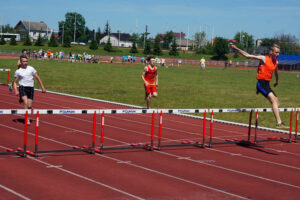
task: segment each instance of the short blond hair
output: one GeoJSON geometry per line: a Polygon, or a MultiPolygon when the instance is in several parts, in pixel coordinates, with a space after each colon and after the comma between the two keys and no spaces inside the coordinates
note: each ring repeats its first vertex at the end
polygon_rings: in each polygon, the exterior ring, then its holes
{"type": "Polygon", "coordinates": [[[270,50],[274,50],[276,48],[280,49],[280,46],[277,44],[273,44],[270,49],[270,50]]]}

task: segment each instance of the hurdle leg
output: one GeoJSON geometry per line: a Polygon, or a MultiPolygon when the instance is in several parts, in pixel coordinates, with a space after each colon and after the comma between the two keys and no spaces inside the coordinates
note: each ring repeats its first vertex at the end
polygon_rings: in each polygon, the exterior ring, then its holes
{"type": "Polygon", "coordinates": [[[296,118],[295,132],[295,134],[294,141],[297,142],[298,130],[298,125],[299,113],[299,109],[297,109],[296,118]]]}
{"type": "Polygon", "coordinates": [[[213,125],[213,109],[211,112],[210,128],[210,135],[209,144],[209,148],[212,148],[212,139],[213,125]]]}
{"type": "Polygon", "coordinates": [[[255,128],[255,135],[254,140],[254,144],[257,144],[257,131],[258,127],[257,129],[258,125],[258,110],[257,108],[256,115],[255,128]]]}
{"type": "Polygon", "coordinates": [[[158,144],[158,149],[160,152],[161,148],[161,142],[162,128],[162,112],[161,110],[159,117],[159,129],[158,144]]]}
{"type": "Polygon", "coordinates": [[[250,142],[251,129],[252,121],[252,116],[253,110],[251,110],[249,116],[249,120],[248,133],[248,142],[250,142]]]}
{"type": "Polygon", "coordinates": [[[203,135],[202,148],[205,148],[205,140],[206,134],[205,136],[206,122],[206,110],[204,111],[203,126],[203,135]]]}
{"type": "Polygon", "coordinates": [[[103,154],[103,148],[104,134],[104,112],[103,110],[101,117],[101,131],[100,146],[100,153],[103,154]]]}
{"type": "Polygon", "coordinates": [[[292,129],[293,115],[293,110],[291,110],[290,117],[290,130],[288,142],[291,143],[292,133],[292,129]]]}
{"type": "Polygon", "coordinates": [[[154,130],[155,116],[155,111],[153,111],[152,116],[151,132],[151,149],[153,149],[154,141],[154,130]]]}
{"type": "Polygon", "coordinates": [[[96,111],[94,111],[93,120],[93,125],[92,140],[92,148],[91,153],[94,154],[95,152],[95,139],[96,125],[96,111]]]}
{"type": "Polygon", "coordinates": [[[35,136],[35,149],[34,156],[37,157],[38,157],[38,137],[39,123],[39,111],[37,111],[36,117],[36,121],[35,136]]]}
{"type": "Polygon", "coordinates": [[[24,149],[23,157],[27,157],[26,153],[27,147],[27,133],[28,129],[27,124],[28,126],[27,122],[28,118],[28,111],[26,111],[25,116],[25,121],[24,125],[25,123],[24,128],[24,146],[23,151],[24,149]]]}

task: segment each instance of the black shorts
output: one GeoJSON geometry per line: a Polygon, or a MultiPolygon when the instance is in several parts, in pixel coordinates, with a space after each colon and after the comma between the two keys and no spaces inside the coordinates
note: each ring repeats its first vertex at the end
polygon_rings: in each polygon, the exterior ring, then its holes
{"type": "Polygon", "coordinates": [[[34,89],[33,87],[19,86],[19,92],[20,102],[22,102],[22,98],[23,96],[27,96],[28,99],[32,99],[33,101],[34,95],[34,89]]]}
{"type": "Polygon", "coordinates": [[[272,93],[277,97],[277,96],[274,91],[270,88],[269,81],[263,80],[264,79],[259,79],[256,86],[257,91],[257,95],[259,93],[263,94],[267,99],[269,93],[273,92],[272,93]]]}

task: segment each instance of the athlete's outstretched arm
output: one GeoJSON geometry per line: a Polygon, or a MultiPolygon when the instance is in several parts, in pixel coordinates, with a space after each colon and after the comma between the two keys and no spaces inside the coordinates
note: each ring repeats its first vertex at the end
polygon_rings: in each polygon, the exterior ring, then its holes
{"type": "Polygon", "coordinates": [[[46,90],[40,78],[36,72],[34,75],[34,76],[38,81],[42,89],[42,92],[45,93],[46,91],[46,90]]]}
{"type": "Polygon", "coordinates": [[[242,50],[237,47],[235,46],[237,45],[232,44],[231,47],[233,49],[239,53],[243,56],[248,59],[253,59],[262,61],[264,64],[265,60],[265,56],[259,55],[255,56],[257,55],[253,55],[249,54],[246,52],[242,50]]]}

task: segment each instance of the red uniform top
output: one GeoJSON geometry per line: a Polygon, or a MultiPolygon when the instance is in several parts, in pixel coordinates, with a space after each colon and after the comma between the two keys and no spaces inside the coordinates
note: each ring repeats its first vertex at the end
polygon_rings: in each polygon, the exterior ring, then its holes
{"type": "Polygon", "coordinates": [[[262,79],[268,81],[270,81],[272,77],[273,71],[277,68],[278,62],[276,61],[275,65],[272,60],[269,56],[266,56],[265,62],[264,64],[259,66],[257,70],[257,79],[262,79]]]}
{"type": "Polygon", "coordinates": [[[145,74],[145,79],[149,85],[155,85],[155,77],[157,72],[157,68],[154,66],[151,70],[151,68],[148,64],[147,67],[147,72],[145,74]]]}

